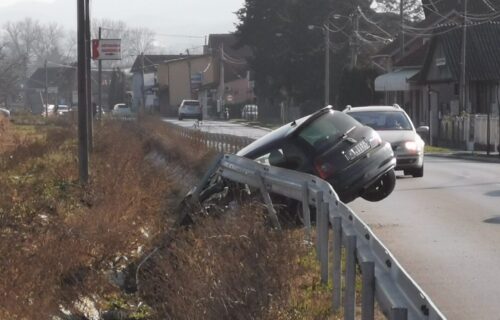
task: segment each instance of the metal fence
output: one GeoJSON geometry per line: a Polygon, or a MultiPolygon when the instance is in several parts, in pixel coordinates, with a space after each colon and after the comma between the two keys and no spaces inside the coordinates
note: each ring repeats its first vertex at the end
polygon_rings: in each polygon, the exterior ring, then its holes
{"type": "Polygon", "coordinates": [[[263,165],[251,160],[233,155],[226,155],[220,160],[218,171],[224,178],[256,188],[261,191],[272,219],[277,224],[276,213],[272,207],[270,193],[277,194],[302,202],[303,213],[308,236],[311,231],[310,206],[315,207],[317,212],[316,225],[316,248],[320,264],[322,284],[327,284],[331,275],[333,283],[332,302],[332,312],[343,311],[345,319],[355,319],[356,311],[356,299],[361,299],[361,319],[374,319],[375,299],[386,317],[390,319],[446,319],[423,291],[401,266],[395,258],[373,232],[351,209],[341,202],[331,185],[327,182],[315,176],[295,171],[263,165]],[[356,297],[356,265],[360,268],[362,286],[360,296],[356,297]],[[345,265],[342,269],[342,250],[345,256],[345,265]]]}
{"type": "Polygon", "coordinates": [[[250,138],[224,134],[210,133],[197,130],[197,125],[193,128],[186,128],[175,125],[169,124],[167,123],[174,133],[182,137],[205,145],[210,148],[222,153],[236,153],[236,152],[249,144],[255,140],[250,138]]]}

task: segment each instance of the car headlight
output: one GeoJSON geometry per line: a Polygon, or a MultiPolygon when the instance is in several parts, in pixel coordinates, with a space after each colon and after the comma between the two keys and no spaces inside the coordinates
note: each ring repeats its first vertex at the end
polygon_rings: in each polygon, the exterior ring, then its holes
{"type": "Polygon", "coordinates": [[[404,146],[406,150],[416,152],[418,151],[418,146],[416,142],[414,141],[408,141],[404,143],[404,146]]]}

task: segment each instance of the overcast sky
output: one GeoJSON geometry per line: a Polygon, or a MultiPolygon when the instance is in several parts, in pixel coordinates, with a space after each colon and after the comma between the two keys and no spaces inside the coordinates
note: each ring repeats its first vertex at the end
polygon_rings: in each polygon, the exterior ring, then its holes
{"type": "MultiPolygon", "coordinates": [[[[203,44],[203,39],[192,39],[166,36],[172,34],[203,36],[212,33],[224,33],[234,31],[237,20],[234,12],[243,6],[244,0],[91,0],[92,6],[91,10],[93,17],[117,20],[121,20],[132,26],[137,26],[150,28],[158,34],[158,39],[162,45],[171,50],[180,50],[187,47],[203,44]]],[[[29,17],[44,22],[57,22],[68,30],[76,30],[76,6],[77,0],[0,0],[0,28],[8,21],[20,20],[29,17]]]]}

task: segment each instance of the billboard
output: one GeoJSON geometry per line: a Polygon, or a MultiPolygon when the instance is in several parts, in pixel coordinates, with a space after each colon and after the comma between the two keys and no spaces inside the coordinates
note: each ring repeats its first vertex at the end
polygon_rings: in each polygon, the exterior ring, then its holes
{"type": "Polygon", "coordinates": [[[92,60],[121,60],[121,39],[96,39],[92,41],[92,60]]]}

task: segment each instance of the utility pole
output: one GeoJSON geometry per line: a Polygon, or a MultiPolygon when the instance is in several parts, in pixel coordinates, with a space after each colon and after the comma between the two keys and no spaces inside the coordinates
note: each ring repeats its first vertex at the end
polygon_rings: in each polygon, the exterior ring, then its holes
{"type": "Polygon", "coordinates": [[[142,117],[144,115],[145,109],[145,104],[146,100],[145,95],[145,73],[144,68],[145,70],[144,54],[145,53],[141,52],[141,73],[142,77],[141,90],[141,104],[139,112],[139,115],[142,117]]]}
{"type": "MultiPolygon", "coordinates": [[[[98,61],[98,95],[99,115],[99,120],[103,119],[102,118],[102,107],[103,109],[102,102],[102,61],[100,58],[98,61]]],[[[99,42],[99,46],[100,44],[100,43],[102,35],[102,29],[103,28],[99,27],[98,36],[99,42]]]]}
{"type": "Polygon", "coordinates": [[[77,21],[78,56],[78,131],[79,153],[79,179],[82,184],[87,184],[89,176],[89,159],[88,146],[87,123],[87,96],[86,92],[87,88],[86,71],[86,47],[85,43],[86,37],[86,28],[85,21],[86,9],[88,10],[86,3],[87,0],[77,0],[77,21]]]}
{"type": "Polygon", "coordinates": [[[355,68],[357,66],[358,54],[359,47],[358,42],[359,22],[359,13],[357,10],[354,14],[354,33],[352,43],[351,67],[351,69],[355,68]]]}
{"type": "Polygon", "coordinates": [[[461,57],[461,65],[460,94],[460,111],[467,111],[467,99],[466,68],[466,59],[467,37],[467,12],[468,14],[467,5],[467,0],[464,0],[464,10],[462,42],[461,57]]]}
{"type": "Polygon", "coordinates": [[[48,66],[48,62],[46,58],[44,66],[45,70],[45,84],[44,88],[45,98],[45,114],[48,119],[48,66]]]}
{"type": "Polygon", "coordinates": [[[405,37],[404,22],[405,24],[404,15],[404,0],[400,0],[400,9],[401,27],[401,40],[400,38],[401,44],[401,50],[400,48],[401,53],[401,57],[403,57],[405,53],[405,37]]]}
{"type": "Polygon", "coordinates": [[[188,77],[189,81],[190,95],[191,98],[195,98],[193,96],[192,79],[191,76],[192,78],[191,72],[192,74],[191,66],[190,53],[189,49],[186,49],[186,51],[188,58],[187,63],[188,61],[188,77]]]}
{"type": "Polygon", "coordinates": [[[222,117],[223,114],[225,110],[223,109],[224,107],[225,85],[225,76],[224,71],[225,73],[224,64],[224,48],[223,44],[221,44],[220,51],[220,77],[219,82],[220,100],[220,116],[222,117]]]}
{"type": "Polygon", "coordinates": [[[93,108],[92,99],[91,76],[91,49],[90,14],[90,0],[86,0],[86,14],[85,29],[86,37],[85,42],[86,60],[86,72],[87,100],[87,112],[88,120],[87,124],[88,128],[88,142],[89,152],[92,152],[93,148],[93,108]]]}
{"type": "Polygon", "coordinates": [[[330,104],[330,36],[329,27],[327,23],[326,22],[323,28],[325,40],[325,76],[324,83],[325,89],[324,87],[325,95],[325,106],[331,105],[330,104]]]}

